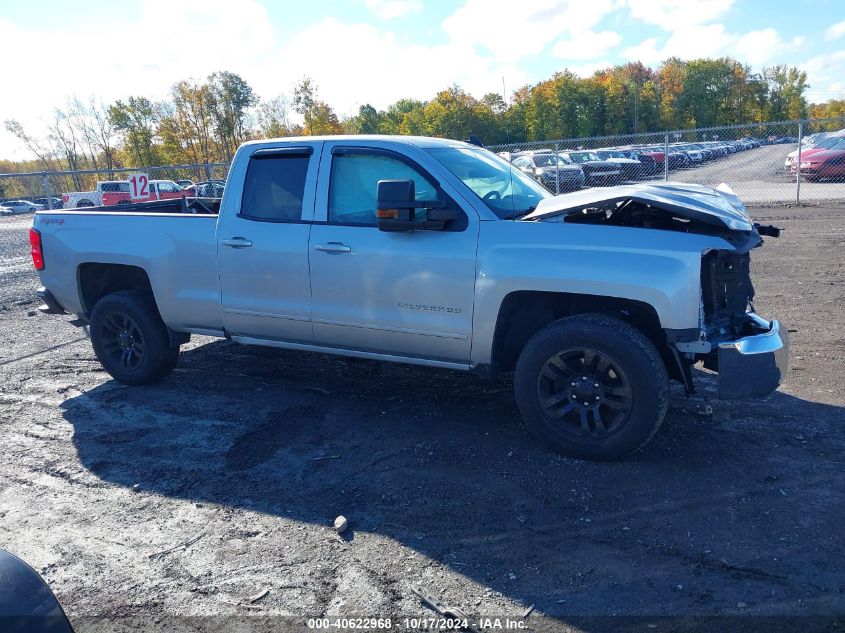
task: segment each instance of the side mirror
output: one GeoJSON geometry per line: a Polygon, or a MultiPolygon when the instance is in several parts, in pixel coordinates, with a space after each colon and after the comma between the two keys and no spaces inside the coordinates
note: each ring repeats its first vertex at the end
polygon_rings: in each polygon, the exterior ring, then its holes
{"type": "Polygon", "coordinates": [[[443,230],[449,222],[457,219],[459,215],[456,210],[444,208],[445,204],[441,201],[416,201],[415,196],[415,187],[414,180],[379,180],[377,186],[377,223],[379,230],[390,232],[409,232],[416,229],[443,230]],[[416,209],[426,209],[426,215],[424,219],[416,219],[416,209]]]}
{"type": "Polygon", "coordinates": [[[415,185],[413,180],[379,180],[377,186],[377,222],[379,230],[391,232],[407,232],[413,230],[415,213],[418,204],[415,198],[415,185]]]}

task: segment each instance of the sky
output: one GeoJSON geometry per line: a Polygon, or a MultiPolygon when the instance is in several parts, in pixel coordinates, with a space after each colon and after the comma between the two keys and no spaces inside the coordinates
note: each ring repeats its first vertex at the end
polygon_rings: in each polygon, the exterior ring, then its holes
{"type": "MultiPolygon", "coordinates": [[[[133,94],[163,100],[174,82],[192,77],[200,80],[216,70],[238,72],[263,99],[290,93],[296,81],[307,74],[317,82],[320,97],[343,116],[353,116],[364,102],[382,109],[402,97],[428,99],[455,82],[478,97],[489,92],[509,93],[525,84],[538,82],[565,68],[585,77],[608,65],[638,60],[654,67],[670,55],[684,58],[732,56],[758,69],[773,64],[793,64],[808,72],[811,103],[845,97],[845,0],[452,0],[273,0],[0,0],[0,45],[4,62],[0,69],[0,120],[17,119],[35,136],[42,133],[55,108],[64,106],[71,95],[110,102],[133,94]]],[[[4,128],[0,132],[0,158],[27,159],[32,157],[4,128]]]]}

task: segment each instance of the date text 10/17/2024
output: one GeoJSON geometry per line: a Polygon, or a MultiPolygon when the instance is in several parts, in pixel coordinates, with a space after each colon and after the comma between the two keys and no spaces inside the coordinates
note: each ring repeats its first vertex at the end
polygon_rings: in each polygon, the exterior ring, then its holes
{"type": "Polygon", "coordinates": [[[479,631],[484,630],[523,630],[527,628],[525,620],[516,618],[504,617],[478,617],[475,622],[467,618],[427,617],[416,617],[396,619],[388,618],[367,618],[338,617],[334,618],[324,617],[322,618],[308,618],[307,623],[308,629],[321,630],[425,630],[433,631],[440,630],[446,631],[461,630],[479,631]]]}

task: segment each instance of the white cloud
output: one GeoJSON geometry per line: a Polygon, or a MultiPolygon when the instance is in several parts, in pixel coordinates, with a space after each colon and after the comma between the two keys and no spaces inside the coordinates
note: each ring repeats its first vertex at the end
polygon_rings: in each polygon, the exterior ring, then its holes
{"type": "Polygon", "coordinates": [[[614,10],[614,0],[591,0],[585,3],[581,0],[536,0],[530,3],[523,3],[515,10],[513,0],[468,0],[465,4],[444,21],[443,28],[453,41],[481,47],[490,52],[497,61],[505,63],[518,61],[523,58],[541,53],[549,43],[565,34],[575,35],[592,29],[614,10]]]}
{"type": "Polygon", "coordinates": [[[748,32],[742,35],[727,33],[723,24],[710,24],[706,25],[687,26],[672,33],[661,47],[658,38],[651,37],[623,51],[628,60],[639,60],[646,64],[656,64],[670,57],[689,59],[729,55],[754,67],[759,67],[800,49],[805,43],[805,38],[797,36],[786,42],[777,31],[771,28],[748,32]]]}
{"type": "Polygon", "coordinates": [[[841,38],[845,33],[845,20],[834,24],[827,29],[825,33],[825,39],[829,40],[833,40],[841,38]]]}
{"type": "Polygon", "coordinates": [[[650,37],[636,45],[625,49],[624,54],[625,58],[630,61],[640,61],[647,65],[662,61],[660,49],[658,45],[658,41],[656,37],[650,37]]]}
{"type": "Polygon", "coordinates": [[[613,63],[607,60],[588,62],[582,64],[572,65],[568,65],[567,69],[573,73],[581,77],[590,77],[597,71],[605,69],[613,66],[613,63]]]}
{"type": "Polygon", "coordinates": [[[580,60],[595,59],[597,55],[607,54],[608,50],[614,48],[622,41],[622,37],[615,31],[605,31],[597,32],[590,30],[578,34],[568,40],[562,40],[555,44],[551,51],[554,56],[564,59],[573,59],[580,60]]]}
{"type": "MultiPolygon", "coordinates": [[[[350,24],[326,17],[281,42],[262,0],[242,0],[233,12],[229,0],[142,0],[115,29],[113,17],[83,15],[64,30],[98,34],[94,37],[78,37],[74,42],[73,55],[56,55],[55,48],[33,43],[55,41],[58,33],[44,29],[26,28],[0,16],[0,40],[9,51],[21,52],[19,61],[4,65],[3,82],[31,99],[0,99],[0,120],[16,118],[39,137],[55,106],[63,106],[66,96],[76,94],[84,99],[93,94],[106,103],[140,93],[154,100],[167,98],[172,83],[190,77],[200,79],[217,70],[230,70],[241,75],[262,98],[288,91],[303,74],[313,77],[321,95],[340,115],[353,115],[364,102],[383,109],[400,97],[427,99],[453,82],[477,96],[501,90],[503,76],[509,89],[543,78],[525,72],[535,63],[531,56],[553,55],[582,77],[620,61],[637,60],[654,65],[672,55],[687,59],[729,54],[756,64],[782,61],[804,44],[801,37],[787,39],[772,28],[730,34],[719,20],[731,8],[733,0],[702,0],[696,3],[677,0],[535,0],[514,11],[513,0],[467,0],[425,38],[429,43],[409,43],[409,38],[379,21],[412,15],[426,8],[421,0],[362,0],[373,13],[372,23],[350,24]],[[602,21],[627,10],[634,19],[661,27],[667,32],[626,47],[620,60],[615,48],[623,45],[622,33],[602,28],[602,21]],[[355,42],[341,50],[331,42],[355,42]],[[103,51],[121,51],[121,55],[103,56],[103,51]]],[[[804,65],[810,77],[812,99],[820,100],[845,94],[845,50],[813,58],[804,65]]],[[[0,157],[28,158],[18,142],[0,128],[0,157]]],[[[845,28],[844,23],[829,28],[827,34],[845,28]]]]}
{"type": "Polygon", "coordinates": [[[672,33],[663,46],[659,46],[657,37],[648,38],[639,44],[629,48],[624,51],[625,58],[632,61],[640,61],[648,65],[656,64],[670,57],[678,57],[682,59],[690,59],[717,56],[724,53],[725,49],[733,42],[734,38],[726,33],[724,25],[720,24],[686,26],[672,33]]]}
{"type": "Polygon", "coordinates": [[[744,62],[749,63],[753,66],[762,66],[786,52],[793,52],[803,46],[804,38],[795,36],[790,42],[785,42],[775,29],[770,28],[761,30],[749,32],[738,38],[734,46],[735,57],[744,62]]]}
{"type": "Polygon", "coordinates": [[[627,5],[632,17],[643,22],[656,25],[667,31],[683,31],[693,26],[715,21],[722,17],[734,5],[734,0],[627,0],[627,5]]]}
{"type": "Polygon", "coordinates": [[[845,48],[834,52],[817,56],[798,66],[807,73],[810,88],[807,92],[808,101],[818,103],[824,102],[830,99],[845,99],[845,48]]]}
{"type": "MultiPolygon", "coordinates": [[[[6,50],[21,54],[16,62],[3,65],[3,82],[29,99],[0,99],[0,120],[19,119],[34,132],[41,134],[39,122],[51,118],[54,107],[63,105],[66,97],[75,93],[84,98],[93,93],[107,102],[133,94],[142,94],[152,99],[164,99],[173,83],[190,75],[200,79],[217,70],[230,70],[246,76],[250,69],[262,67],[267,55],[276,45],[275,36],[266,10],[257,0],[240,0],[236,11],[232,11],[229,0],[186,0],[182,2],[163,0],[145,0],[134,20],[127,17],[117,29],[113,21],[104,17],[86,17],[83,26],[68,25],[69,32],[83,32],[83,36],[73,37],[73,54],[57,54],[56,47],[45,43],[58,41],[55,33],[40,29],[23,28],[0,16],[0,40],[6,50]],[[104,51],[121,52],[107,56],[104,51]]],[[[24,157],[17,141],[4,131],[0,135],[0,156],[24,157]]]]}
{"type": "Polygon", "coordinates": [[[423,9],[420,0],[365,0],[365,5],[379,16],[382,20],[388,20],[419,12],[423,9]]]}
{"type": "Polygon", "coordinates": [[[428,99],[452,83],[457,83],[474,95],[501,91],[502,77],[506,77],[507,85],[515,87],[528,81],[526,74],[514,65],[497,63],[491,57],[482,55],[472,47],[460,41],[433,46],[407,44],[392,32],[382,32],[370,24],[345,24],[335,18],[327,18],[299,33],[288,43],[280,54],[273,72],[264,77],[246,77],[260,94],[270,94],[280,86],[291,86],[303,73],[312,77],[318,82],[320,98],[328,102],[341,114],[353,115],[361,104],[368,103],[383,109],[401,97],[428,99]],[[339,56],[335,48],[313,49],[305,57],[300,52],[315,41],[353,41],[358,43],[339,56]]]}

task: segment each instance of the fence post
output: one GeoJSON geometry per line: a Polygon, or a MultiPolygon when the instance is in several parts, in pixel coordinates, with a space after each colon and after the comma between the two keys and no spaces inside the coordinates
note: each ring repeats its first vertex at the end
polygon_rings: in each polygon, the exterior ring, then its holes
{"type": "Polygon", "coordinates": [[[555,182],[556,189],[555,193],[560,195],[560,181],[559,183],[560,175],[560,167],[557,161],[561,160],[559,156],[559,144],[555,142],[554,147],[555,165],[556,183],[555,182]]]}
{"type": "Polygon", "coordinates": [[[664,136],[664,181],[669,181],[669,134],[667,131],[664,136]]]}
{"type": "Polygon", "coordinates": [[[803,123],[799,121],[798,126],[798,152],[796,160],[797,161],[796,176],[796,204],[800,206],[801,167],[802,153],[803,123]]]}
{"type": "Polygon", "coordinates": [[[53,211],[53,207],[52,196],[50,195],[49,178],[47,172],[42,172],[42,180],[44,193],[46,200],[48,209],[53,211]]]}

